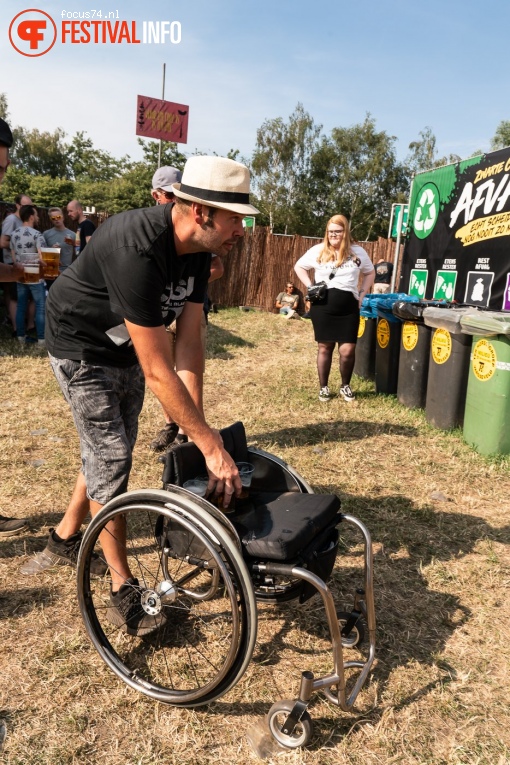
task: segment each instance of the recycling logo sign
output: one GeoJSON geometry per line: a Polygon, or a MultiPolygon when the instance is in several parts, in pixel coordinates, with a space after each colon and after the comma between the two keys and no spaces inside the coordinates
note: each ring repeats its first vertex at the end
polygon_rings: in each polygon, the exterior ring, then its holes
{"type": "Polygon", "coordinates": [[[438,218],[440,197],[438,187],[433,183],[429,182],[422,187],[414,213],[413,226],[414,232],[419,239],[425,239],[433,230],[438,218]]]}
{"type": "Polygon", "coordinates": [[[411,272],[409,288],[409,294],[420,299],[425,297],[426,288],[428,276],[428,270],[414,269],[411,272]]]}
{"type": "Polygon", "coordinates": [[[454,297],[457,278],[457,271],[437,271],[433,295],[433,299],[444,299],[448,301],[452,301],[454,297]]]}

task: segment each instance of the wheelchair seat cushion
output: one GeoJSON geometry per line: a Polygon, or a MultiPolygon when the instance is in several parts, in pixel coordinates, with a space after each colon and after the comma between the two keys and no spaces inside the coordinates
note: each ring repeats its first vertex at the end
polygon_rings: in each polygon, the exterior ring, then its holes
{"type": "Polygon", "coordinates": [[[253,558],[284,562],[298,559],[303,550],[309,547],[310,543],[328,527],[334,527],[339,521],[340,500],[334,495],[304,494],[293,492],[282,493],[258,492],[251,496],[244,510],[241,502],[236,508],[235,513],[229,516],[239,535],[246,553],[253,558]]]}

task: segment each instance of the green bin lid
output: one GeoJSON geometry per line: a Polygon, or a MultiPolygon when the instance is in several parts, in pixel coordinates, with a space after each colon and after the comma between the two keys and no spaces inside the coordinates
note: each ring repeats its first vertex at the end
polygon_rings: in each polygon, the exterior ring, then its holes
{"type": "Polygon", "coordinates": [[[500,335],[510,335],[510,312],[478,311],[473,310],[463,315],[460,320],[461,328],[463,332],[467,334],[487,336],[500,335]]]}

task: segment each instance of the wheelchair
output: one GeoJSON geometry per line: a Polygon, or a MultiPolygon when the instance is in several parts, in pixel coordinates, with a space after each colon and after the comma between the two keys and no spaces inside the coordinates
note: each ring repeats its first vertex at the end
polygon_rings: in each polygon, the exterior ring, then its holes
{"type": "Polygon", "coordinates": [[[77,569],[79,607],[90,639],[107,666],[130,687],[161,703],[193,708],[217,700],[233,688],[245,672],[253,654],[257,633],[257,602],[278,603],[297,599],[302,603],[316,593],[322,598],[333,652],[332,672],[319,678],[310,671],[302,671],[297,699],[275,702],[266,717],[270,734],[282,747],[295,748],[308,744],[312,735],[312,722],[307,709],[314,691],[320,691],[344,712],[350,712],[375,660],[375,618],[371,537],[363,523],[353,516],[340,513],[340,500],[334,495],[318,495],[291,466],[268,452],[248,446],[243,424],[239,422],[221,431],[224,445],[236,462],[251,462],[255,468],[248,498],[236,500],[234,511],[227,513],[181,486],[188,480],[207,472],[203,456],[192,442],[171,448],[164,459],[163,490],[130,491],[110,501],[92,520],[84,533],[77,569]],[[93,579],[90,572],[91,559],[100,534],[111,534],[112,520],[119,517],[131,571],[140,583],[140,609],[154,619],[154,631],[142,638],[126,634],[108,620],[111,587],[108,577],[93,579]],[[338,524],[353,524],[363,539],[363,583],[355,592],[351,610],[337,610],[327,581],[333,569],[339,543],[338,524]],[[367,630],[369,643],[362,660],[344,660],[344,650],[359,646],[367,630]]]}

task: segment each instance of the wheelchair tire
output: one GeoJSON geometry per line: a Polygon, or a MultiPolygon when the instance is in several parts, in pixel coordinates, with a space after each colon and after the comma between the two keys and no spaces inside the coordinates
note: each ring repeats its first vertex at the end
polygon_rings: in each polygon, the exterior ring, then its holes
{"type": "Polygon", "coordinates": [[[79,605],[88,635],[104,661],[116,675],[132,688],[160,702],[186,707],[206,704],[222,696],[237,683],[244,673],[253,653],[257,627],[256,605],[250,578],[241,554],[230,536],[218,521],[188,499],[166,492],[130,492],[111,501],[93,519],[84,533],[77,569],[79,605]],[[127,559],[132,576],[138,579],[139,601],[134,605],[145,611],[144,622],[154,620],[154,630],[142,637],[127,633],[127,627],[113,625],[109,574],[99,580],[90,577],[90,563],[93,549],[101,534],[113,536],[124,533],[126,537],[127,559]]]}
{"type": "Polygon", "coordinates": [[[293,749],[305,746],[311,739],[313,732],[313,727],[312,720],[308,712],[304,711],[299,721],[294,730],[290,735],[283,732],[283,727],[288,716],[294,708],[294,700],[282,700],[274,704],[269,711],[267,717],[268,726],[272,736],[278,743],[284,747],[293,749]]]}
{"type": "MultiPolygon", "coordinates": [[[[354,648],[359,646],[365,641],[365,627],[363,622],[360,618],[347,636],[342,635],[341,640],[343,648],[354,648]]],[[[346,625],[350,616],[349,612],[337,610],[336,614],[339,623],[340,631],[346,625]]]]}

